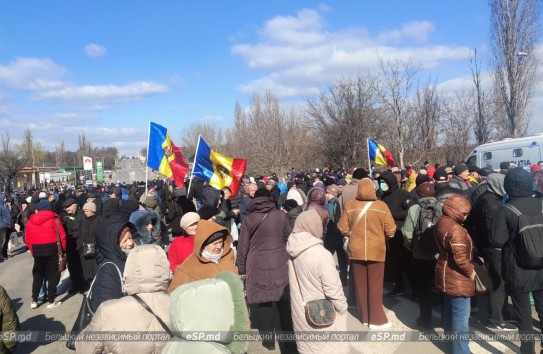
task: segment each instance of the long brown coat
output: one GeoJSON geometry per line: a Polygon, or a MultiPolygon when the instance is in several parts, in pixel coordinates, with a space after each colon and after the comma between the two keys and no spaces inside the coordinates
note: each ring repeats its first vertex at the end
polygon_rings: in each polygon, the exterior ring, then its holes
{"type": "Polygon", "coordinates": [[[349,201],[346,205],[337,227],[344,236],[349,237],[348,255],[350,259],[357,260],[384,262],[386,253],[386,237],[390,237],[394,236],[396,229],[396,225],[388,206],[383,202],[377,199],[373,182],[368,178],[363,178],[358,184],[358,188],[356,199],[349,201]],[[370,200],[372,204],[364,215],[353,228],[353,224],[361,211],[370,200]]]}
{"type": "Polygon", "coordinates": [[[232,238],[228,230],[224,227],[212,221],[206,220],[199,220],[197,230],[194,240],[194,249],[192,254],[181,264],[175,270],[173,279],[167,291],[171,293],[178,287],[186,283],[198,280],[213,278],[221,271],[230,271],[237,274],[237,270],[234,264],[234,253],[231,247],[232,242],[232,238]],[[219,262],[215,263],[199,255],[200,254],[202,246],[207,239],[216,232],[226,232],[227,236],[224,243],[224,248],[223,255],[219,262]]]}
{"type": "Polygon", "coordinates": [[[461,224],[471,209],[471,203],[462,195],[453,194],[448,198],[443,207],[443,215],[438,222],[436,226],[436,236],[439,253],[435,274],[435,284],[437,289],[441,292],[451,296],[459,296],[470,297],[475,295],[475,283],[470,277],[474,271],[472,263],[473,247],[472,239],[466,230],[461,224]]]}
{"type": "Polygon", "coordinates": [[[284,211],[276,209],[273,200],[264,196],[254,198],[248,206],[249,213],[243,222],[237,248],[237,263],[240,274],[246,274],[246,289],[248,303],[252,304],[283,300],[289,299],[289,292],[288,261],[290,257],[286,250],[286,244],[292,229],[291,223],[284,211]],[[255,228],[267,213],[266,218],[257,229],[255,228]]]}

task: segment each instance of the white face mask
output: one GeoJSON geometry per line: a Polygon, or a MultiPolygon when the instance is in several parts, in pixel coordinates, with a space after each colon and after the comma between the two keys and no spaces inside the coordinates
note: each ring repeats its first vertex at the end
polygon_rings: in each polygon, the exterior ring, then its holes
{"type": "Polygon", "coordinates": [[[123,249],[125,248],[121,249],[124,253],[128,255],[131,251],[133,248],[123,249]]]}
{"type": "Polygon", "coordinates": [[[379,185],[381,190],[385,192],[389,190],[388,184],[384,182],[381,182],[379,185]]]}
{"type": "Polygon", "coordinates": [[[208,251],[204,249],[202,252],[201,256],[211,261],[216,263],[221,259],[223,252],[222,250],[220,253],[211,253],[208,251]]]}

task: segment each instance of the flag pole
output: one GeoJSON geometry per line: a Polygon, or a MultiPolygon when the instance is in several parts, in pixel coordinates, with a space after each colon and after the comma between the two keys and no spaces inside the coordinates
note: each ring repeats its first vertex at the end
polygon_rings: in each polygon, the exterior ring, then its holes
{"type": "Polygon", "coordinates": [[[199,147],[201,136],[200,134],[199,136],[193,162],[193,166],[190,177],[189,186],[187,192],[187,196],[190,195],[191,187],[194,176],[193,175],[194,167],[197,160],[197,155],[199,147]]]}
{"type": "Polygon", "coordinates": [[[368,172],[370,175],[371,177],[372,173],[371,168],[370,151],[369,142],[369,138],[367,138],[367,147],[368,163],[368,172]]]}
{"type": "Polygon", "coordinates": [[[147,195],[148,177],[148,163],[149,155],[150,137],[150,127],[151,121],[149,121],[148,130],[148,134],[147,153],[145,165],[145,195],[147,195]]]}

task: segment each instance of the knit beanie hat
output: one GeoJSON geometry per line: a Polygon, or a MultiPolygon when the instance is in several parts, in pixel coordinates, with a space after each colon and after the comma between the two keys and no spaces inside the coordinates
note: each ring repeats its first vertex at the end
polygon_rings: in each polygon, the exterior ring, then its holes
{"type": "Polygon", "coordinates": [[[419,174],[416,178],[416,186],[419,186],[425,183],[430,182],[431,182],[432,179],[426,174],[419,174]]]}
{"type": "Polygon", "coordinates": [[[455,166],[454,171],[455,175],[459,176],[461,174],[466,171],[468,171],[468,168],[466,164],[464,163],[459,163],[455,166]]]}
{"type": "Polygon", "coordinates": [[[84,204],[83,209],[84,210],[89,210],[93,212],[96,212],[96,204],[92,202],[88,202],[84,204]]]}
{"type": "Polygon", "coordinates": [[[47,210],[51,211],[52,210],[52,206],[50,202],[47,200],[44,199],[40,201],[37,206],[37,210],[39,211],[43,210],[47,210]]]}
{"type": "Polygon", "coordinates": [[[200,220],[200,215],[194,212],[189,212],[185,214],[184,214],[180,221],[180,227],[184,230],[188,227],[197,222],[200,220]]]}
{"type": "Polygon", "coordinates": [[[416,188],[417,195],[422,198],[435,196],[434,195],[435,193],[434,186],[430,183],[427,182],[423,183],[416,188]]]}

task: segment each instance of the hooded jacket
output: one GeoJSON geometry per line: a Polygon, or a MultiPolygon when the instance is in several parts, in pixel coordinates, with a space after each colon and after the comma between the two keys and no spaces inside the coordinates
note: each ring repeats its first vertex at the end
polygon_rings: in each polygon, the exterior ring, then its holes
{"type": "MultiPolygon", "coordinates": [[[[493,218],[490,242],[496,247],[502,247],[502,274],[505,284],[506,290],[512,292],[526,292],[535,291],[543,289],[543,269],[524,269],[518,266],[516,260],[515,255],[511,246],[515,241],[518,231],[518,216],[506,206],[503,205],[498,207],[497,211],[493,218]]],[[[537,198],[532,198],[533,188],[533,180],[530,173],[519,167],[509,171],[505,177],[504,184],[505,190],[511,199],[507,202],[519,210],[522,214],[529,215],[535,215],[543,212],[542,207],[542,200],[537,198]]]]}
{"type": "Polygon", "coordinates": [[[100,266],[95,276],[93,287],[100,290],[93,293],[92,297],[89,298],[89,303],[94,312],[98,308],[101,303],[108,300],[121,298],[123,295],[123,284],[119,273],[122,274],[124,270],[127,254],[120,249],[119,242],[119,236],[122,229],[131,225],[125,221],[110,222],[104,221],[98,227],[96,233],[96,245],[97,261],[100,266]]]}
{"type": "Polygon", "coordinates": [[[436,238],[438,247],[439,255],[437,262],[435,274],[435,285],[438,291],[450,296],[456,296],[471,297],[475,295],[475,282],[470,278],[474,270],[472,262],[473,254],[473,243],[471,237],[462,225],[465,216],[469,214],[471,207],[469,200],[465,196],[453,194],[449,196],[442,209],[442,216],[439,220],[436,226],[436,238]]]}
{"type": "Polygon", "coordinates": [[[412,203],[409,193],[405,189],[400,189],[395,175],[389,171],[385,171],[378,179],[379,183],[384,182],[388,185],[389,189],[381,195],[381,200],[386,203],[396,223],[398,231],[401,229],[407,216],[408,210],[412,203]]]}
{"type": "Polygon", "coordinates": [[[247,341],[240,341],[228,334],[232,332],[250,332],[249,318],[243,292],[243,286],[239,278],[231,272],[220,272],[213,278],[190,282],[179,287],[171,294],[169,311],[171,327],[177,337],[170,341],[161,353],[166,354],[189,353],[204,353],[208,354],[221,353],[243,354],[247,352],[248,346],[247,341]],[[208,331],[219,334],[219,337],[203,341],[191,339],[190,335],[202,331],[208,331]]]}
{"type": "Polygon", "coordinates": [[[484,185],[479,186],[477,190],[485,186],[486,191],[479,196],[465,223],[465,226],[473,240],[477,249],[482,251],[484,248],[493,247],[490,241],[492,230],[492,223],[495,212],[502,204],[502,200],[506,193],[504,189],[504,183],[505,175],[497,173],[492,173],[487,178],[484,185]]]}
{"type": "Polygon", "coordinates": [[[62,249],[66,251],[66,234],[60,220],[59,216],[55,213],[49,210],[40,210],[38,213],[31,215],[25,231],[25,240],[29,249],[33,256],[40,257],[52,256],[58,254],[57,241],[57,228],[61,241],[62,249]]]}
{"type": "MultiPolygon", "coordinates": [[[[147,311],[132,295],[137,294],[162,321],[169,327],[170,322],[168,313],[169,297],[167,290],[170,276],[169,263],[163,250],[158,245],[144,245],[137,247],[132,251],[127,259],[123,277],[125,285],[126,296],[122,298],[104,302],[97,310],[91,322],[82,332],[92,332],[162,332],[166,335],[165,331],[154,315],[147,311]]],[[[140,341],[113,341],[76,341],[76,351],[83,353],[160,353],[167,342],[146,340],[140,341]]]]}
{"type": "Polygon", "coordinates": [[[248,207],[249,212],[242,225],[238,241],[237,254],[237,263],[239,274],[246,274],[246,287],[248,303],[253,304],[284,300],[289,298],[288,262],[289,256],[286,250],[286,243],[292,230],[292,226],[285,212],[275,208],[275,204],[271,197],[262,196],[253,198],[248,207]]]}
{"type": "Polygon", "coordinates": [[[186,283],[198,280],[212,278],[221,271],[229,271],[237,274],[237,270],[234,264],[234,253],[231,247],[232,243],[232,237],[227,229],[212,221],[206,220],[199,220],[196,233],[194,240],[194,244],[193,253],[181,264],[175,269],[174,276],[169,288],[168,292],[172,292],[178,287],[186,283]],[[223,232],[227,234],[223,247],[223,254],[218,263],[213,262],[201,256],[202,247],[208,238],[218,232],[223,232]]]}
{"type": "Polygon", "coordinates": [[[373,182],[369,178],[365,178],[359,181],[356,199],[348,202],[347,203],[338,224],[338,228],[343,235],[349,238],[348,255],[350,259],[356,260],[384,262],[386,251],[386,237],[393,237],[396,231],[396,225],[388,206],[383,201],[377,200],[373,182]],[[373,202],[364,216],[360,219],[356,225],[353,225],[359,214],[369,201],[373,202]]]}
{"type": "Polygon", "coordinates": [[[162,246],[161,221],[160,216],[158,212],[154,210],[149,210],[145,211],[139,210],[132,213],[129,220],[134,226],[136,231],[133,237],[136,240],[142,245],[147,244],[151,244],[153,243],[162,246]],[[152,230],[149,232],[146,227],[149,222],[152,222],[153,226],[152,230]]]}
{"type": "MultiPolygon", "coordinates": [[[[297,219],[292,233],[289,237],[286,250],[291,257],[289,261],[289,277],[292,315],[294,332],[312,332],[347,331],[347,302],[332,254],[324,248],[322,237],[322,227],[318,213],[314,210],[309,210],[302,213],[297,219]],[[305,303],[311,301],[320,299],[328,299],[333,303],[336,313],[335,321],[332,325],[324,328],[316,328],[308,324],[305,313],[305,303]]],[[[350,346],[348,342],[309,341],[297,341],[297,348],[300,353],[350,353],[350,346]]]]}

